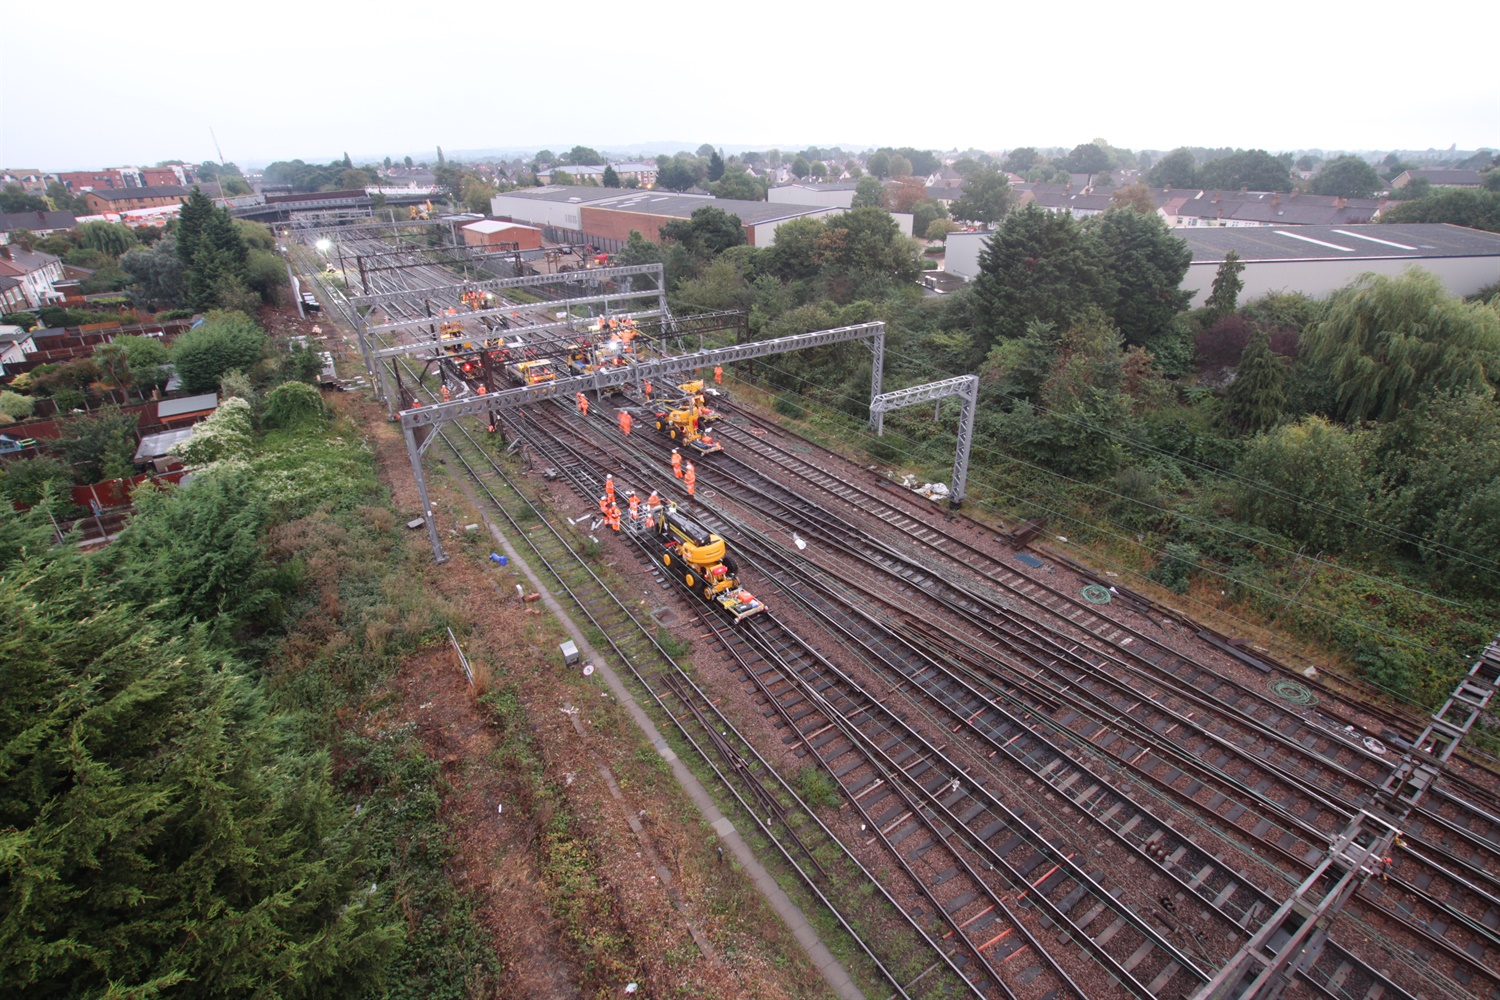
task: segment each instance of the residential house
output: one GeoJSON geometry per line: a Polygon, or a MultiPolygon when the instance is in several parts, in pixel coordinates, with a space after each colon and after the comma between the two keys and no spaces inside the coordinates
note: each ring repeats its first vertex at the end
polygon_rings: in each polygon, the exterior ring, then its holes
{"type": "Polygon", "coordinates": [[[77,228],[78,221],[72,213],[60,211],[47,211],[39,210],[32,212],[12,213],[0,214],[0,245],[11,243],[11,234],[17,231],[28,231],[38,237],[43,237],[77,228]]]}
{"type": "Polygon", "coordinates": [[[1425,180],[1433,186],[1460,187],[1482,187],[1482,179],[1478,171],[1466,169],[1445,169],[1425,168],[1405,171],[1391,181],[1391,189],[1399,189],[1416,180],[1425,180]]]}
{"type": "Polygon", "coordinates": [[[1381,202],[1377,199],[1357,199],[1326,195],[1268,192],[1179,191],[1162,193],[1158,200],[1159,210],[1170,228],[1223,228],[1300,225],[1358,225],[1372,222],[1378,214],[1381,202]]]}
{"type": "Polygon", "coordinates": [[[37,350],[30,334],[19,326],[9,325],[0,325],[0,377],[5,377],[7,365],[21,364],[29,354],[37,350]]]}
{"type": "Polygon", "coordinates": [[[189,187],[194,183],[195,179],[190,166],[178,164],[171,164],[162,167],[140,168],[140,178],[144,187],[167,187],[174,186],[189,187]]]}
{"type": "Polygon", "coordinates": [[[70,193],[77,195],[88,191],[121,188],[127,187],[124,175],[116,169],[97,171],[80,171],[60,172],[55,175],[58,181],[64,185],[70,193]]]}
{"type": "Polygon", "coordinates": [[[10,313],[28,309],[21,280],[17,277],[7,274],[0,274],[0,313],[10,313]]]}
{"type": "Polygon", "coordinates": [[[60,257],[32,250],[20,244],[0,246],[0,277],[10,277],[19,280],[26,308],[30,309],[60,301],[62,297],[55,291],[54,284],[64,278],[60,257]]]}
{"type": "MultiPolygon", "coordinates": [[[[653,162],[632,162],[611,164],[623,187],[633,179],[638,187],[651,188],[656,182],[659,167],[653,162]]],[[[558,172],[565,173],[582,185],[595,184],[602,185],[605,166],[582,166],[555,164],[551,168],[537,173],[537,179],[544,185],[549,184],[553,175],[558,172]]]]}
{"type": "Polygon", "coordinates": [[[100,214],[111,213],[121,213],[131,210],[173,206],[181,204],[191,193],[188,188],[180,186],[164,186],[147,188],[101,189],[85,192],[84,197],[90,211],[100,214]]]}
{"type": "Polygon", "coordinates": [[[0,170],[0,188],[14,186],[20,187],[26,194],[44,195],[48,177],[39,170],[32,168],[25,169],[8,169],[0,170]]]}

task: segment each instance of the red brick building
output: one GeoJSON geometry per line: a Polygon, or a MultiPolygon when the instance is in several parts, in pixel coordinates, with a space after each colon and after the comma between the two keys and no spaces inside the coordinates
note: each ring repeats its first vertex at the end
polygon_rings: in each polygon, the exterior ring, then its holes
{"type": "Polygon", "coordinates": [[[170,206],[180,204],[191,192],[187,188],[179,186],[108,189],[85,192],[84,197],[90,211],[96,214],[119,213],[136,209],[170,206]]]}
{"type": "Polygon", "coordinates": [[[90,190],[126,188],[126,183],[123,174],[115,169],[61,172],[54,176],[74,195],[90,190]]]}

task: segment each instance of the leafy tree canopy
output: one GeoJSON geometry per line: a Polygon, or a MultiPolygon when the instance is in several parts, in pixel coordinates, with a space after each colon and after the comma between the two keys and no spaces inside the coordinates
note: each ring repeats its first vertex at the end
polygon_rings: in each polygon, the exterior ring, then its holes
{"type": "Polygon", "coordinates": [[[973,284],[987,336],[984,343],[1020,337],[1032,321],[1046,322],[1061,330],[1074,326],[1091,306],[1108,297],[1109,282],[1101,260],[1089,236],[1069,213],[1053,213],[1030,204],[1008,215],[1002,225],[986,243],[980,255],[980,272],[973,284]]]}
{"type": "Polygon", "coordinates": [[[1040,159],[1040,155],[1035,147],[1022,147],[1009,152],[1004,161],[1002,169],[1007,172],[1024,175],[1034,167],[1040,159]]]}
{"type": "Polygon", "coordinates": [[[1109,154],[1095,142],[1076,145],[1064,162],[1066,169],[1073,173],[1095,174],[1110,169],[1111,164],[1109,154]]]}
{"type": "Polygon", "coordinates": [[[736,165],[727,168],[723,176],[717,181],[710,184],[708,189],[717,197],[723,199],[757,201],[766,201],[766,182],[747,171],[743,166],[736,165]]]}
{"type": "Polygon", "coordinates": [[[1245,150],[1207,162],[1198,173],[1197,184],[1202,187],[1226,190],[1237,190],[1244,188],[1254,191],[1290,192],[1293,186],[1288,168],[1285,163],[1263,150],[1245,150]]]}
{"type": "Polygon", "coordinates": [[[992,225],[1004,218],[1012,203],[1012,192],[1005,174],[993,169],[981,169],[972,173],[965,181],[962,196],[951,205],[951,213],[954,217],[992,225]]]}
{"type": "Polygon", "coordinates": [[[887,206],[886,193],[884,184],[875,176],[867,176],[861,178],[857,181],[851,207],[855,208],[868,207],[878,207],[883,208],[887,206]]]}
{"type": "Polygon", "coordinates": [[[1192,153],[1186,149],[1179,148],[1166,155],[1152,167],[1147,176],[1148,183],[1154,187],[1181,188],[1189,188],[1197,186],[1197,165],[1192,153]]]}
{"type": "Polygon", "coordinates": [[[1445,223],[1500,233],[1500,192],[1486,190],[1480,191],[1455,188],[1441,188],[1429,196],[1390,207],[1381,213],[1380,223],[1445,223]]]}
{"type": "Polygon", "coordinates": [[[1173,317],[1187,307],[1190,294],[1179,288],[1193,257],[1185,242],[1174,235],[1157,213],[1143,214],[1133,211],[1111,210],[1085,220],[1084,227],[1091,236],[1105,274],[1109,276],[1113,294],[1098,301],[1129,345],[1145,344],[1168,327],[1173,317]]]}
{"type": "Polygon", "coordinates": [[[232,369],[251,370],[264,356],[267,341],[260,327],[245,313],[213,311],[203,324],[179,336],[171,347],[172,361],[187,390],[194,393],[215,392],[224,373],[232,369]]]}
{"type": "Polygon", "coordinates": [[[1271,350],[1269,334],[1262,329],[1253,335],[1240,360],[1235,379],[1230,385],[1226,393],[1222,417],[1226,425],[1238,434],[1252,434],[1271,429],[1280,421],[1286,402],[1284,386],[1286,372],[1284,360],[1271,350]]]}
{"type": "Polygon", "coordinates": [[[0,191],[0,212],[9,213],[31,212],[44,210],[47,206],[42,198],[28,193],[18,184],[9,184],[0,191]]]}
{"type": "Polygon", "coordinates": [[[1332,297],[1326,316],[1303,335],[1307,360],[1329,372],[1336,392],[1330,411],[1343,420],[1391,420],[1431,391],[1484,391],[1493,395],[1500,384],[1500,312],[1479,303],[1466,303],[1448,295],[1435,275],[1414,267],[1397,277],[1367,275],[1332,297]]]}
{"type": "Polygon", "coordinates": [[[747,240],[740,218],[713,206],[705,206],[694,211],[689,220],[677,220],[662,226],[660,232],[662,239],[680,244],[696,257],[705,258],[715,256],[729,247],[744,244],[747,240]]]}
{"type": "Polygon", "coordinates": [[[1360,157],[1345,155],[1330,161],[1323,166],[1313,178],[1311,188],[1314,194],[1361,198],[1370,198],[1382,187],[1382,183],[1374,168],[1360,157]]]}
{"type": "Polygon", "coordinates": [[[581,166],[596,166],[605,164],[604,158],[595,150],[589,147],[575,146],[566,154],[565,161],[571,164],[581,166]]]}

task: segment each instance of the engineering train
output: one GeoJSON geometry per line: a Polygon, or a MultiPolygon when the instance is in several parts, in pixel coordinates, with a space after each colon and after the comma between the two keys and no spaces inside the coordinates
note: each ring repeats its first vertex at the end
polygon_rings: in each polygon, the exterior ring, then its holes
{"type": "Polygon", "coordinates": [[[737,623],[764,611],[766,607],[740,584],[734,559],[721,536],[708,530],[669,503],[661,512],[656,528],[657,537],[662,547],[660,559],[663,566],[679,575],[688,588],[708,603],[716,606],[737,623]]]}

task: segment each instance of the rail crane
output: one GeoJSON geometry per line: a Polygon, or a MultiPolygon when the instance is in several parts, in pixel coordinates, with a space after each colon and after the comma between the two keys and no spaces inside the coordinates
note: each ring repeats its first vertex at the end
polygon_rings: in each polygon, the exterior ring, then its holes
{"type": "Polygon", "coordinates": [[[765,610],[765,606],[740,585],[737,575],[737,567],[721,536],[708,530],[680,511],[674,503],[669,503],[660,513],[656,528],[658,539],[662,547],[660,558],[663,567],[679,574],[688,588],[710,604],[715,605],[737,623],[765,610]]]}

